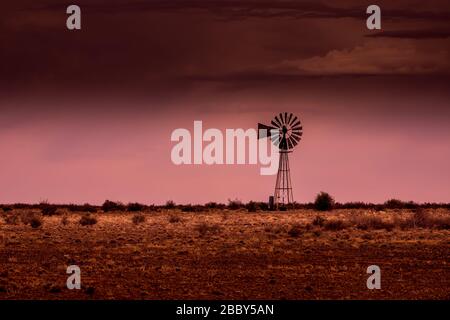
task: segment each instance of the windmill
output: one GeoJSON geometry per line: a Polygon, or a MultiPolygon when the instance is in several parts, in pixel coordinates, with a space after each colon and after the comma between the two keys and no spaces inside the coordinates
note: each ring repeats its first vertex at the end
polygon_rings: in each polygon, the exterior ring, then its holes
{"type": "Polygon", "coordinates": [[[293,148],[300,142],[303,132],[301,121],[291,113],[284,112],[277,115],[271,122],[271,126],[258,123],[258,139],[267,137],[271,137],[272,142],[279,148],[280,155],[274,195],[274,206],[285,205],[293,202],[293,195],[290,174],[290,170],[288,154],[292,152],[293,148]]]}

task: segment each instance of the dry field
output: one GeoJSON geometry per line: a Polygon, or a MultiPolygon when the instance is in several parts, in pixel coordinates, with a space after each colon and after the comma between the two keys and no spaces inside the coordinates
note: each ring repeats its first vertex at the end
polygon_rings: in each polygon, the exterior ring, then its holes
{"type": "Polygon", "coordinates": [[[219,210],[201,213],[184,213],[174,210],[143,213],[144,217],[131,213],[105,213],[91,214],[99,221],[95,224],[83,226],[79,223],[82,213],[61,213],[55,216],[41,217],[39,211],[33,212],[43,223],[32,228],[27,218],[32,211],[17,209],[0,217],[0,299],[450,299],[450,232],[448,224],[450,213],[444,209],[428,210],[426,216],[437,220],[428,226],[408,210],[398,211],[374,212],[359,210],[337,210],[330,213],[320,213],[309,210],[282,212],[256,212],[219,210]],[[67,290],[66,285],[66,267],[75,264],[81,267],[82,290],[67,290]],[[366,268],[373,264],[380,266],[382,290],[368,290],[366,286],[366,268]],[[315,219],[319,215],[327,220],[315,219]]]}

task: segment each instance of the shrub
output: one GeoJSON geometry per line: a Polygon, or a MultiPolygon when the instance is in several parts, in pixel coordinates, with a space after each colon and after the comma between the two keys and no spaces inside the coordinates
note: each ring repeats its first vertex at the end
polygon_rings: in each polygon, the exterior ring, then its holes
{"type": "Polygon", "coordinates": [[[209,202],[205,204],[204,207],[208,209],[223,209],[227,206],[225,204],[213,202],[209,202]]]}
{"type": "Polygon", "coordinates": [[[135,202],[137,203],[129,203],[127,207],[127,211],[133,212],[144,211],[146,208],[146,206],[142,204],[135,202]]]}
{"type": "Polygon", "coordinates": [[[132,218],[132,222],[137,225],[137,224],[144,223],[145,221],[145,216],[142,214],[134,214],[132,218]]]}
{"type": "Polygon", "coordinates": [[[12,214],[4,216],[4,220],[6,224],[11,225],[17,225],[19,222],[19,216],[16,214],[12,214]]]}
{"type": "Polygon", "coordinates": [[[363,230],[377,230],[384,229],[390,232],[393,228],[395,226],[391,223],[383,221],[380,217],[364,216],[365,217],[360,217],[356,219],[355,220],[355,224],[356,228],[363,230]]]}
{"type": "Polygon", "coordinates": [[[405,202],[402,201],[397,199],[390,199],[383,204],[383,205],[385,209],[402,209],[406,207],[405,202]]]}
{"type": "Polygon", "coordinates": [[[288,235],[292,237],[297,237],[301,235],[302,234],[302,230],[301,225],[298,224],[294,224],[288,231],[288,235]]]}
{"type": "Polygon", "coordinates": [[[47,216],[52,216],[57,214],[57,207],[58,206],[49,204],[47,201],[44,201],[39,204],[42,214],[42,215],[47,216]]]}
{"type": "Polygon", "coordinates": [[[438,228],[436,229],[441,229],[450,230],[450,217],[439,217],[433,219],[433,227],[438,228]]]}
{"type": "Polygon", "coordinates": [[[82,226],[86,226],[95,225],[97,223],[97,219],[89,214],[84,214],[86,215],[83,215],[79,221],[79,222],[82,226]]]}
{"type": "Polygon", "coordinates": [[[243,202],[237,199],[234,200],[228,199],[228,209],[233,210],[237,210],[244,207],[243,202]]]}
{"type": "Polygon", "coordinates": [[[125,210],[125,206],[121,203],[119,202],[115,202],[107,200],[103,203],[102,208],[102,210],[105,212],[117,211],[121,211],[125,210]]]}
{"type": "Polygon", "coordinates": [[[181,211],[184,212],[200,212],[204,211],[204,210],[203,206],[199,205],[193,205],[189,204],[181,207],[181,211]]]}
{"type": "Polygon", "coordinates": [[[326,230],[333,231],[337,231],[345,229],[348,226],[341,220],[329,220],[324,223],[324,229],[326,230]]]}
{"type": "Polygon", "coordinates": [[[399,226],[402,230],[408,229],[419,228],[432,228],[434,225],[434,218],[427,212],[421,208],[417,208],[416,210],[415,208],[413,215],[405,219],[397,218],[395,218],[395,224],[399,226]]]}
{"type": "Polygon", "coordinates": [[[5,206],[2,208],[4,212],[9,212],[13,210],[12,208],[8,206],[5,206]]]}
{"type": "Polygon", "coordinates": [[[165,205],[165,208],[168,209],[172,209],[176,208],[176,205],[174,201],[170,200],[168,200],[165,205]]]}
{"type": "Polygon", "coordinates": [[[413,219],[412,217],[413,221],[415,227],[424,227],[422,228],[430,227],[432,224],[432,218],[429,214],[429,213],[424,210],[420,208],[419,208],[414,211],[413,219]]]}
{"type": "Polygon", "coordinates": [[[265,211],[269,211],[270,210],[269,205],[268,203],[264,202],[258,202],[257,204],[259,208],[259,210],[265,211]]]}
{"type": "Polygon", "coordinates": [[[450,229],[450,216],[440,217],[433,216],[428,212],[421,208],[417,208],[414,213],[413,217],[412,218],[414,227],[429,228],[446,229],[450,229]]]}
{"type": "Polygon", "coordinates": [[[67,209],[72,212],[83,212],[96,213],[98,210],[99,209],[95,206],[88,204],[90,203],[86,203],[82,205],[79,205],[71,204],[67,206],[67,209]]]}
{"type": "Polygon", "coordinates": [[[42,219],[36,216],[35,216],[31,218],[30,222],[30,226],[34,229],[39,228],[42,224],[42,219]]]}
{"type": "Polygon", "coordinates": [[[246,208],[248,211],[249,212],[255,212],[259,209],[259,205],[255,202],[254,201],[250,201],[250,202],[246,204],[246,208]]]}
{"type": "Polygon", "coordinates": [[[169,223],[177,223],[181,221],[180,217],[177,215],[171,214],[168,219],[169,221],[169,223]]]}
{"type": "Polygon", "coordinates": [[[316,197],[314,204],[314,208],[319,211],[329,211],[333,209],[335,201],[334,200],[328,193],[324,192],[320,192],[316,197]]]}
{"type": "Polygon", "coordinates": [[[312,222],[313,225],[316,226],[322,227],[326,221],[326,219],[318,215],[319,216],[316,216],[312,222]]]}
{"type": "Polygon", "coordinates": [[[33,212],[29,211],[25,211],[20,214],[20,219],[23,224],[28,225],[30,224],[32,219],[35,218],[35,214],[33,212]]]}
{"type": "Polygon", "coordinates": [[[216,224],[210,225],[205,222],[202,222],[195,227],[196,231],[199,232],[200,236],[202,236],[202,237],[209,233],[213,234],[217,233],[221,230],[219,225],[216,224]]]}

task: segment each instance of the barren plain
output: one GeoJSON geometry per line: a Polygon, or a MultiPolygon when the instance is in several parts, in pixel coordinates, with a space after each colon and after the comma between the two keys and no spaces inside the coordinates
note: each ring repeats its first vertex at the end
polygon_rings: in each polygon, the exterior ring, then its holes
{"type": "Polygon", "coordinates": [[[426,216],[440,221],[426,226],[409,210],[390,210],[379,212],[367,210],[337,210],[325,213],[308,210],[251,213],[244,210],[212,210],[208,212],[187,213],[172,209],[157,212],[135,213],[119,212],[90,214],[93,225],[80,225],[80,219],[85,213],[67,212],[44,218],[39,211],[15,209],[5,213],[0,221],[0,299],[277,299],[450,299],[450,231],[445,221],[449,221],[450,211],[443,209],[427,210],[426,216]],[[81,269],[82,290],[66,289],[66,270],[69,265],[78,265],[81,269]],[[368,265],[378,265],[381,269],[381,290],[368,290],[366,286],[368,265]],[[33,227],[23,217],[31,214],[38,217],[42,224],[33,227]]]}

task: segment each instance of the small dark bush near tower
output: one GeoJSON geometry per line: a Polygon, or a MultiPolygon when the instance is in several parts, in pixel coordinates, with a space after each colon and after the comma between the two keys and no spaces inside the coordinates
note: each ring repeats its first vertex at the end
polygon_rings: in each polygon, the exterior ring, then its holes
{"type": "Polygon", "coordinates": [[[103,203],[102,208],[102,210],[105,212],[118,211],[123,211],[125,210],[125,206],[121,203],[119,202],[115,202],[107,200],[103,203]]]}
{"type": "Polygon", "coordinates": [[[332,196],[325,192],[320,192],[316,197],[314,204],[314,208],[319,211],[330,211],[333,209],[335,202],[332,196]]]}

